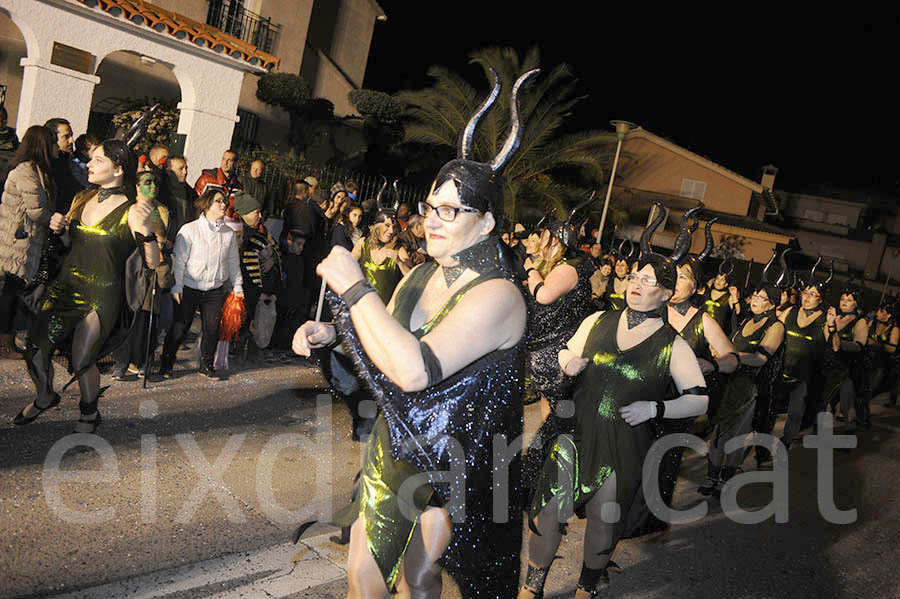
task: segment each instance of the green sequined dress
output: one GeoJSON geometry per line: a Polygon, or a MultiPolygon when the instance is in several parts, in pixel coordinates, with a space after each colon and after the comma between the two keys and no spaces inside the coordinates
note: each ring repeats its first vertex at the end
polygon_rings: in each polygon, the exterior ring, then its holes
{"type": "MultiPolygon", "coordinates": [[[[465,491],[465,522],[454,522],[451,543],[439,562],[455,579],[464,598],[514,596],[517,588],[521,542],[521,513],[511,509],[508,522],[493,521],[492,472],[492,450],[494,435],[501,434],[512,440],[522,434],[522,394],[524,363],[524,340],[511,349],[492,351],[439,383],[416,393],[403,393],[369,362],[350,324],[349,311],[329,293],[344,348],[352,357],[358,374],[375,398],[380,410],[369,440],[353,503],[335,513],[333,523],[348,527],[359,517],[365,524],[369,550],[390,590],[396,584],[403,557],[417,521],[416,510],[448,504],[448,484],[429,480],[428,474],[465,475],[455,483],[465,491]],[[417,473],[421,480],[410,500],[402,500],[399,491],[417,473]],[[455,439],[464,452],[457,456],[447,438],[455,439]],[[414,434],[419,449],[410,451],[410,434],[414,434]]],[[[393,317],[409,330],[412,313],[437,264],[429,261],[412,272],[396,292],[393,317]]],[[[433,318],[412,333],[420,339],[441,322],[472,287],[502,275],[496,270],[484,272],[456,292],[433,318]]],[[[520,493],[520,461],[514,460],[510,467],[510,498],[520,493]]]]}
{"type": "MultiPolygon", "coordinates": [[[[612,473],[616,473],[616,500],[623,514],[627,514],[641,484],[643,461],[655,437],[649,421],[632,427],[620,416],[619,409],[634,402],[664,398],[671,382],[670,363],[676,332],[669,325],[664,325],[639,344],[627,350],[620,350],[615,337],[622,311],[608,311],[598,317],[587,338],[582,356],[591,360],[579,376],[573,396],[575,405],[574,434],[560,436],[554,444],[539,476],[528,512],[532,522],[553,497],[557,497],[564,514],[582,513],[585,506],[612,473]]],[[[623,517],[616,526],[614,541],[622,536],[627,521],[623,517]]]]}
{"type": "MultiPolygon", "coordinates": [[[[826,343],[824,363],[825,363],[825,376],[822,393],[825,405],[836,404],[839,398],[839,390],[842,382],[848,378],[852,379],[857,392],[863,392],[863,376],[864,352],[851,352],[840,350],[834,351],[831,343],[826,343]]],[[[836,332],[842,343],[854,341],[854,329],[861,317],[857,315],[852,321],[836,332]]]]}
{"type": "Polygon", "coordinates": [[[388,304],[397,285],[403,277],[400,267],[395,259],[388,257],[378,264],[374,263],[369,246],[368,240],[363,240],[361,247],[361,254],[358,261],[367,281],[372,284],[384,304],[388,304]]]}
{"type": "Polygon", "coordinates": [[[615,291],[615,282],[618,278],[614,275],[608,282],[607,290],[605,296],[607,310],[614,311],[620,311],[626,308],[625,292],[619,293],[615,291]]]}
{"type": "Polygon", "coordinates": [[[806,381],[812,383],[814,365],[818,364],[823,354],[825,341],[823,329],[824,319],[824,310],[804,327],[800,326],[798,320],[799,313],[802,308],[798,307],[791,310],[785,320],[785,336],[784,341],[785,351],[784,364],[782,374],[782,384],[785,389],[791,389],[802,382],[806,381]]]}
{"type": "Polygon", "coordinates": [[[46,299],[33,325],[29,343],[48,357],[54,350],[64,346],[80,322],[91,312],[96,312],[99,318],[101,334],[91,351],[90,365],[113,349],[116,344],[110,337],[117,331],[127,331],[130,323],[121,320],[130,313],[125,307],[125,262],[136,246],[128,223],[129,209],[133,202],[127,200],[91,227],[81,223],[82,205],[73,216],[69,229],[71,243],[58,274],[48,291],[46,299]]]}
{"type": "Polygon", "coordinates": [[[717,300],[712,298],[713,289],[711,286],[703,296],[703,302],[702,309],[706,311],[721,327],[727,333],[732,327],[731,321],[732,311],[729,301],[730,294],[727,289],[724,292],[717,300]]]}

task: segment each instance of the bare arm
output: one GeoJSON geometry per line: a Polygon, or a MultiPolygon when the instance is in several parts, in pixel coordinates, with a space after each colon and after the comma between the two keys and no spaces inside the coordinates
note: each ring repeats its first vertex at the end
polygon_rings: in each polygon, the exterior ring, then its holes
{"type": "Polygon", "coordinates": [[[586,366],[587,362],[582,356],[587,338],[597,319],[603,312],[599,311],[585,318],[579,326],[572,338],[567,342],[566,346],[558,353],[558,362],[563,371],[570,376],[575,376],[586,366]]]}
{"type": "Polygon", "coordinates": [[[149,269],[153,269],[157,268],[161,261],[161,254],[159,245],[156,241],[156,227],[153,221],[155,213],[158,218],[159,214],[151,203],[139,201],[131,206],[128,210],[128,221],[130,229],[133,235],[140,234],[146,237],[153,236],[153,243],[142,243],[145,263],[149,269]]]}
{"type": "MultiPolygon", "coordinates": [[[[670,362],[670,373],[680,393],[696,387],[705,387],[705,381],[697,361],[696,357],[685,340],[679,336],[676,336],[673,346],[672,356],[670,362]]],[[[664,418],[686,418],[700,415],[706,413],[708,405],[708,394],[689,393],[672,400],[664,401],[665,409],[664,418]]]]}
{"type": "Polygon", "coordinates": [[[868,337],[868,322],[864,319],[859,319],[854,326],[853,333],[853,340],[849,342],[840,342],[840,350],[855,353],[861,352],[867,341],[868,337]]]}
{"type": "Polygon", "coordinates": [[[543,283],[534,298],[541,304],[550,304],[573,289],[578,282],[578,274],[574,267],[565,264],[556,266],[548,275],[544,280],[536,270],[529,270],[528,286],[529,292],[534,295],[534,291],[540,283],[543,283]]]}
{"type": "MultiPolygon", "coordinates": [[[[760,343],[760,347],[767,351],[769,355],[773,355],[778,349],[783,341],[784,333],[784,327],[782,323],[778,322],[770,326],[760,343]]],[[[765,353],[758,352],[740,352],[740,363],[753,367],[761,367],[767,363],[768,357],[765,353]]]]}
{"type": "Polygon", "coordinates": [[[352,251],[352,255],[356,260],[360,259],[362,252],[362,246],[364,242],[364,238],[360,238],[354,245],[352,251]]]}
{"type": "Polygon", "coordinates": [[[732,342],[724,332],[718,322],[707,313],[703,313],[704,335],[708,343],[717,356],[719,356],[716,360],[719,368],[719,372],[726,373],[730,373],[737,369],[739,362],[732,342]]]}
{"type": "Polygon", "coordinates": [[[894,326],[891,330],[888,343],[884,344],[884,349],[889,353],[893,354],[896,350],[898,343],[900,343],[900,328],[894,326]]]}

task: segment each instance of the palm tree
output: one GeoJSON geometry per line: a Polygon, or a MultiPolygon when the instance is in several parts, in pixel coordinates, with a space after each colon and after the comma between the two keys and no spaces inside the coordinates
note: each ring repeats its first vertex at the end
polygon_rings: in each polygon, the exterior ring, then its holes
{"type": "MultiPolygon", "coordinates": [[[[561,64],[541,74],[523,87],[519,94],[520,113],[524,127],[520,150],[505,169],[505,211],[508,218],[515,219],[526,206],[541,212],[556,210],[558,219],[566,215],[568,207],[581,200],[606,179],[616,141],[615,133],[593,130],[562,134],[561,130],[573,107],[588,97],[577,93],[577,82],[569,65],[561,64]]],[[[395,97],[406,105],[404,113],[405,142],[454,149],[459,135],[487,91],[477,90],[455,72],[438,65],[427,69],[435,84],[426,89],[398,92],[395,97]]],[[[475,160],[489,162],[498,152],[505,140],[509,124],[509,104],[511,84],[519,75],[540,66],[539,50],[535,45],[522,60],[514,49],[492,47],[472,53],[468,60],[481,66],[490,82],[489,68],[495,69],[504,83],[501,94],[491,111],[481,120],[475,140],[475,160]]]]}

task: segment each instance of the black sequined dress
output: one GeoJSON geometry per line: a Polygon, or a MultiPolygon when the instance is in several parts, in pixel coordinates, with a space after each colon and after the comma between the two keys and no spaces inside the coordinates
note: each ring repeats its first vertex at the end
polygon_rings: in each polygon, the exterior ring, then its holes
{"type": "MultiPolygon", "coordinates": [[[[390,590],[395,586],[402,559],[416,522],[405,516],[413,506],[420,510],[429,505],[444,506],[454,519],[450,544],[439,562],[456,581],[464,598],[515,597],[519,580],[522,521],[519,509],[508,510],[495,520],[492,468],[495,436],[504,435],[508,444],[523,433],[523,404],[524,341],[509,349],[493,351],[435,385],[418,392],[405,393],[375,367],[362,348],[345,303],[329,291],[329,301],[335,315],[335,324],[345,352],[353,360],[358,376],[373,395],[380,412],[368,444],[354,503],[335,514],[334,523],[347,526],[361,516],[365,523],[369,548],[390,590]],[[400,496],[401,486],[417,474],[421,474],[419,485],[408,501],[400,496]],[[453,491],[460,488],[465,501],[463,515],[458,511],[460,498],[453,491]]],[[[398,288],[393,315],[408,330],[413,310],[438,264],[430,261],[418,267],[398,288]]],[[[448,314],[468,290],[484,281],[506,276],[498,267],[488,267],[453,296],[431,321],[411,333],[423,337],[448,314]]],[[[505,506],[520,493],[520,462],[514,459],[509,466],[508,496],[501,498],[505,506]]]]}

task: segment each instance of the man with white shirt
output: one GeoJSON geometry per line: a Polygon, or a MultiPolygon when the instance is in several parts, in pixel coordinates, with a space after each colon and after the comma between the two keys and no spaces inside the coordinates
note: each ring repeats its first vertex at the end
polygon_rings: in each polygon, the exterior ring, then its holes
{"type": "Polygon", "coordinates": [[[243,294],[238,247],[233,230],[224,224],[226,205],[225,189],[210,183],[196,204],[202,214],[195,220],[184,225],[178,232],[173,252],[173,266],[175,282],[171,293],[176,304],[174,325],[166,340],[161,361],[161,375],[171,377],[176,353],[191,325],[197,306],[201,309],[202,327],[199,372],[210,378],[217,377],[213,365],[223,304],[229,288],[240,298],[243,294]]]}

